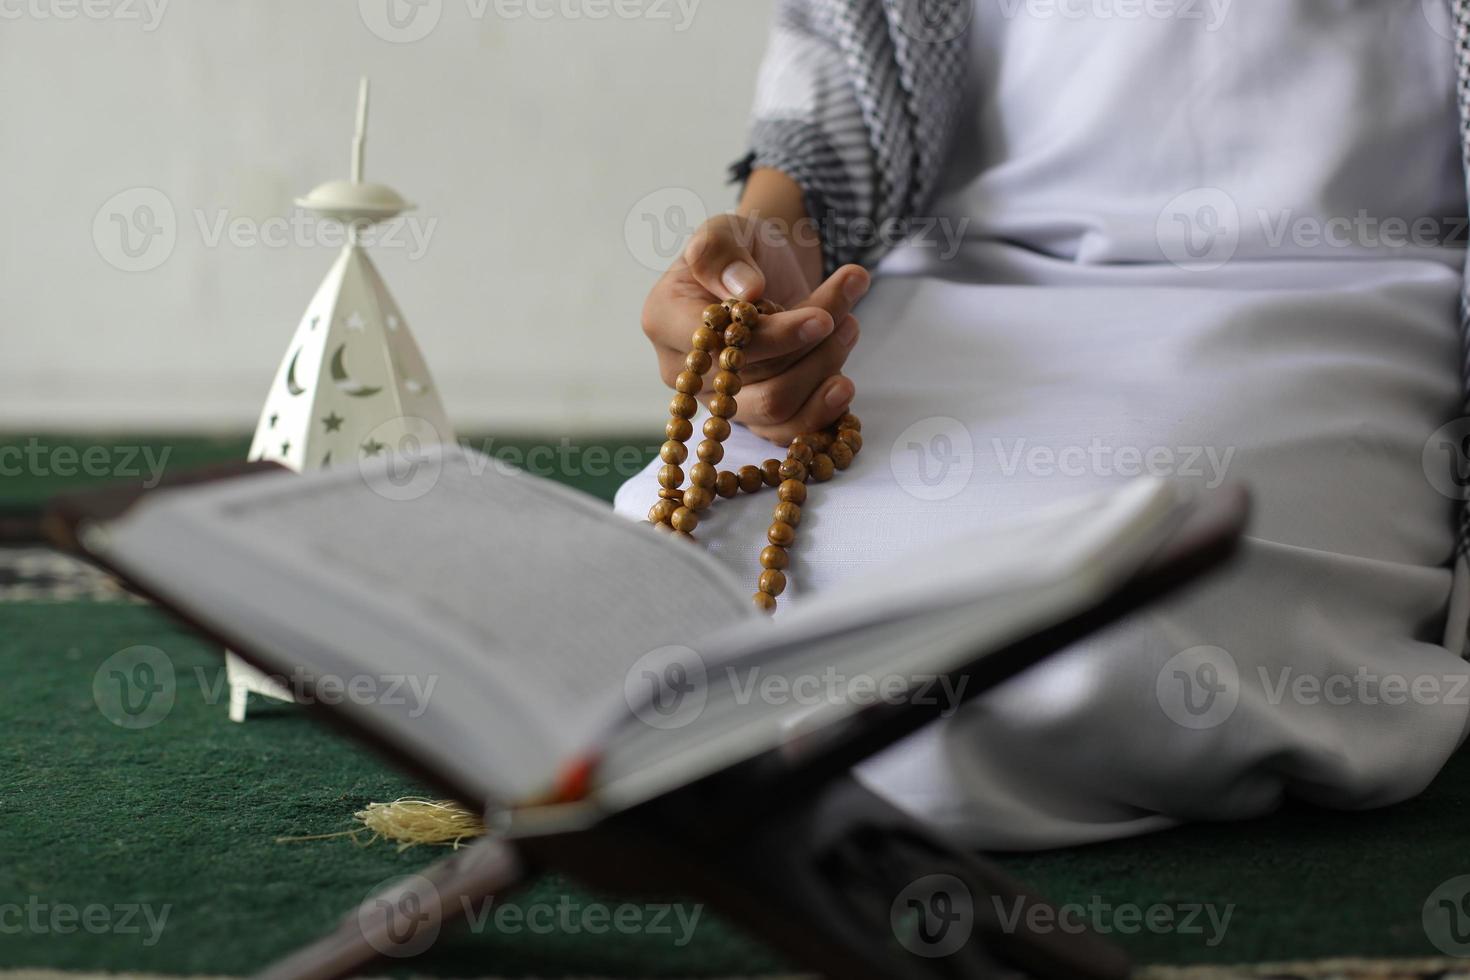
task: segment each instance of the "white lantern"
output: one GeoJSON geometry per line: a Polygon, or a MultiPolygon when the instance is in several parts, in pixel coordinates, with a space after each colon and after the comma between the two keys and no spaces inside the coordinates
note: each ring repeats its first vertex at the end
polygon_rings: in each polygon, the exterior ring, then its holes
{"type": "MultiPolygon", "coordinates": [[[[454,435],[424,361],[403,316],[359,241],[363,230],[413,207],[388,186],[362,182],[368,92],[367,79],[361,81],[350,181],[329,181],[295,203],[345,227],[347,243],[308,307],[272,384],[250,450],[249,459],[275,461],[298,471],[359,460],[388,452],[410,438],[420,444],[454,441],[454,435]]],[[[228,651],[226,655],[231,720],[244,721],[249,692],[291,701],[291,692],[228,651]]]]}

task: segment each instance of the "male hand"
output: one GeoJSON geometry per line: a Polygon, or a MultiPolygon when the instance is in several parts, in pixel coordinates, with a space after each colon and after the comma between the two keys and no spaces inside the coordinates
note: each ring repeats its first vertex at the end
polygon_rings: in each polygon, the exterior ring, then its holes
{"type": "Polygon", "coordinates": [[[846,412],[854,396],[854,384],[840,373],[859,336],[859,323],[850,310],[869,288],[870,276],[861,266],[847,265],[820,283],[820,259],[811,246],[794,243],[783,222],[727,213],[705,223],[647,297],[642,318],[643,330],[655,347],[662,380],[672,388],[706,306],[732,296],[751,301],[766,298],[787,308],[785,312],[765,316],[748,347],[735,419],[770,441],[785,444],[797,435],[821,429],[846,412]]]}

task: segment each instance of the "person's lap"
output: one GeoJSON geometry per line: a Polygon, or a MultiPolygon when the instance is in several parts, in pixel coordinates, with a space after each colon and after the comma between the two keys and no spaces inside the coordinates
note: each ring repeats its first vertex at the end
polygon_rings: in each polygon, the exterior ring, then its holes
{"type": "MultiPolygon", "coordinates": [[[[1413,795],[1433,774],[1462,737],[1467,691],[1452,691],[1464,663],[1440,644],[1451,587],[1452,504],[1426,480],[1420,458],[1427,437],[1455,410],[1459,347],[1450,324],[1458,281],[1452,269],[1430,262],[1365,264],[1348,278],[1290,266],[1221,270],[1206,289],[1180,270],[1043,270],[1050,284],[1036,287],[1030,258],[1009,256],[995,286],[883,275],[861,310],[865,335],[847,369],[856,382],[866,448],[851,469],[812,491],[794,552],[787,603],[838,584],[855,569],[878,562],[922,562],[924,544],[1144,472],[1167,474],[1209,491],[1228,478],[1253,488],[1258,511],[1240,561],[1202,586],[1042,665],[866,766],[863,775],[879,790],[967,839],[991,847],[1051,846],[1136,833],[1178,820],[1241,817],[1268,811],[1287,793],[1335,806],[1370,806],[1413,795]],[[1437,685],[1438,697],[1400,696],[1396,679],[1437,685]]],[[[696,536],[754,586],[772,499],[760,494],[717,503],[696,536]]],[[[727,444],[726,467],[759,461],[780,451],[738,427],[727,444]]],[[[651,468],[619,491],[618,510],[640,519],[657,494],[651,468]]]]}

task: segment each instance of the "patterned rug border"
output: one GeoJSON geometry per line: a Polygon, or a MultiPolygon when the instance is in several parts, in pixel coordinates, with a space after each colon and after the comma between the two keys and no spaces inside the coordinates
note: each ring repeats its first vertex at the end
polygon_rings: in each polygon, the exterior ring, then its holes
{"type": "Polygon", "coordinates": [[[1400,960],[1336,958],[1330,960],[1271,963],[1250,965],[1177,967],[1151,966],[1135,972],[1133,980],[1470,980],[1470,959],[1426,959],[1400,960]]]}
{"type": "Polygon", "coordinates": [[[87,602],[139,604],[142,600],[125,589],[115,578],[76,558],[44,546],[16,547],[0,546],[0,603],[54,603],[87,602]]]}
{"type": "MultiPolygon", "coordinates": [[[[74,971],[34,968],[0,969],[0,980],[237,980],[229,975],[205,974],[163,974],[124,972],[74,971]]],[[[760,975],[747,977],[732,977],[727,980],[822,980],[812,975],[760,975]]],[[[359,980],[396,980],[391,977],[366,975],[359,980]]],[[[415,976],[410,980],[448,980],[441,977],[415,976]]],[[[461,978],[457,980],[498,980],[492,976],[461,978]]],[[[592,976],[576,978],[565,978],[565,980],[603,980],[592,976]]]]}
{"type": "MultiPolygon", "coordinates": [[[[1184,967],[1150,966],[1134,973],[1134,980],[1470,980],[1470,959],[1377,960],[1341,958],[1328,960],[1229,966],[1198,966],[1184,967]]],[[[184,975],[18,968],[0,970],[0,980],[234,980],[225,975],[184,975]]],[[[805,975],[770,975],[758,977],[728,978],[732,980],[819,980],[805,975]]],[[[460,980],[495,980],[492,976],[460,980]]],[[[416,980],[440,980],[436,978],[421,977],[416,980]]],[[[591,976],[580,980],[598,980],[591,976]]]]}

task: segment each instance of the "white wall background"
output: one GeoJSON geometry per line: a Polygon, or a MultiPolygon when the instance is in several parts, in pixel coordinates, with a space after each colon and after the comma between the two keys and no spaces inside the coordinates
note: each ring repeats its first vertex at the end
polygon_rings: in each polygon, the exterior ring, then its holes
{"type": "Polygon", "coordinates": [[[746,117],[772,0],[0,0],[0,194],[7,226],[0,240],[0,430],[23,431],[92,429],[243,430],[251,428],[298,318],[336,254],[302,212],[291,230],[292,200],[325,179],[346,177],[358,75],[370,75],[373,89],[366,177],[390,184],[419,206],[411,225],[429,237],[421,255],[405,225],[400,244],[381,243],[371,252],[419,340],[458,428],[554,433],[626,430],[661,424],[665,396],[638,325],[642,299],[656,276],[652,222],[662,223],[666,250],[683,203],[688,221],[732,204],[725,166],[743,152],[746,117]],[[150,245],[132,231],[145,271],[125,271],[120,226],[158,194],[163,194],[150,245]],[[216,233],[222,220],[273,243],[216,233]],[[406,28],[385,19],[390,3],[406,28]]]}

